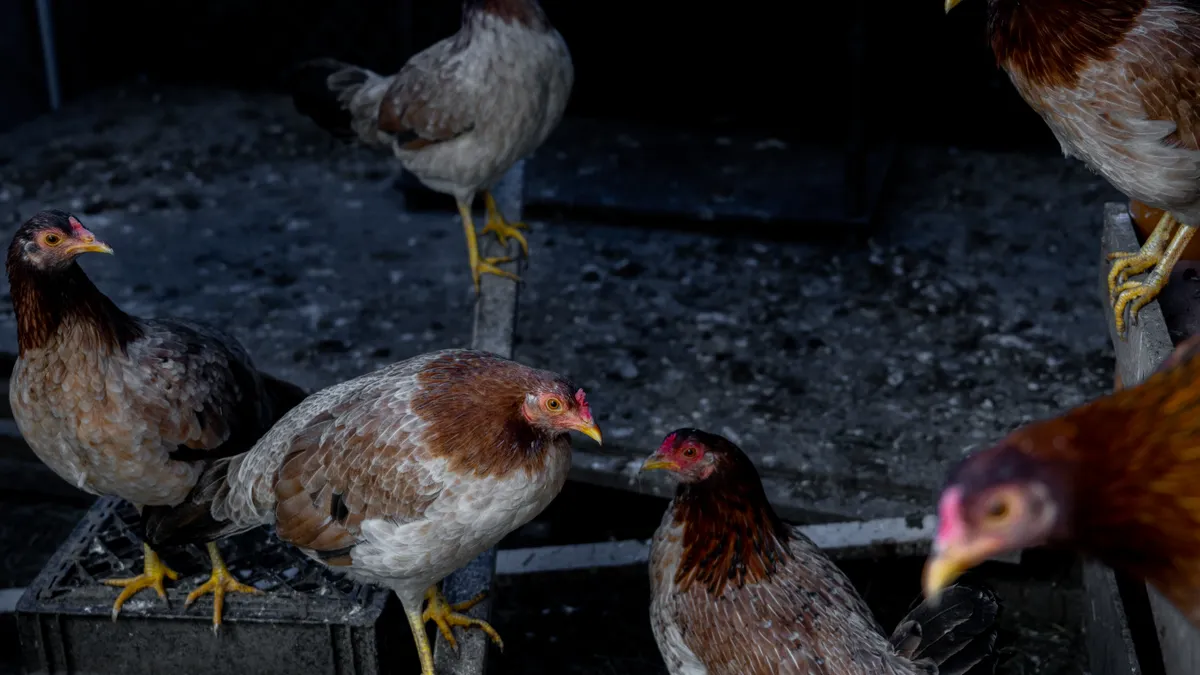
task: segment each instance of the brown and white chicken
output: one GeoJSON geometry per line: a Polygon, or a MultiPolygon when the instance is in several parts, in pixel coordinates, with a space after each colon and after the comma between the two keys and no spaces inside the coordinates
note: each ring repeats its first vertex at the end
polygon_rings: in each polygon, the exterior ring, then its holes
{"type": "Polygon", "coordinates": [[[391,588],[405,607],[425,675],[434,675],[432,653],[423,624],[432,619],[453,645],[451,626],[475,626],[502,645],[497,632],[485,622],[460,614],[480,599],[450,607],[436,584],[541,512],[562,489],[571,463],[570,429],[580,431],[598,442],[602,439],[583,391],[560,376],[477,350],[446,350],[418,356],[315,393],[281,419],[247,454],[215,464],[187,504],[162,517],[194,527],[192,537],[226,535],[263,525],[273,525],[276,535],[316,560],[359,581],[391,588]]]}
{"type": "Polygon", "coordinates": [[[487,222],[481,233],[494,233],[502,245],[514,238],[528,254],[522,223],[508,223],[498,209],[489,189],[518,161],[537,149],[561,121],[574,82],[574,69],[566,43],[535,0],[463,0],[461,30],[413,56],[396,75],[385,76],[328,58],[302,64],[293,80],[293,98],[298,110],[338,137],[355,138],[368,145],[391,149],[404,167],[430,189],[455,197],[465,231],[472,275],[478,292],[481,273],[517,278],[495,265],[509,259],[480,257],[471,211],[476,194],[482,191],[487,211],[487,222]]]}
{"type": "MultiPolygon", "coordinates": [[[[11,378],[10,397],[14,418],[26,442],[39,458],[66,481],[91,494],[117,496],[139,507],[183,503],[209,461],[247,451],[281,414],[304,398],[303,390],[259,372],[237,340],[211,327],[175,319],[141,319],[124,313],[92,283],[75,259],[84,252],[113,253],[69,213],[50,210],[38,213],[17,230],[7,252],[7,271],[18,328],[19,355],[11,378]]],[[[164,578],[178,578],[149,546],[144,546],[144,573],[134,578],[109,580],[104,583],[124,588],[113,605],[114,620],[125,601],[144,588],[152,588],[165,599],[164,578]]],[[[214,628],[221,623],[222,600],[226,592],[258,592],[237,582],[225,567],[216,545],[207,540],[213,567],[211,579],[187,597],[189,605],[204,593],[214,593],[214,628]]]]}
{"type": "Polygon", "coordinates": [[[671,675],[941,675],[965,673],[990,657],[996,636],[997,599],[989,592],[956,585],[936,608],[920,603],[888,638],[845,574],[807,536],[785,524],[771,508],[754,465],[740,449],[723,437],[693,429],[681,429],[669,435],[641,468],[669,470],[682,482],[653,539],[650,566],[652,595],[650,617],[657,643],[671,675]]]}

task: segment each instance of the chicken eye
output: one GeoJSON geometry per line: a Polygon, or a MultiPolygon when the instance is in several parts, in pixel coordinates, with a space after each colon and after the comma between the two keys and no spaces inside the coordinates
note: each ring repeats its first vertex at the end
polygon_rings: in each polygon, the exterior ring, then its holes
{"type": "Polygon", "coordinates": [[[697,450],[694,446],[689,446],[684,449],[682,454],[687,458],[694,458],[697,454],[697,450]]]}
{"type": "Polygon", "coordinates": [[[554,413],[559,412],[564,408],[561,400],[555,397],[546,399],[545,406],[548,411],[554,413]]]}
{"type": "Polygon", "coordinates": [[[44,241],[47,245],[52,246],[57,246],[62,240],[61,236],[53,233],[49,233],[44,237],[44,241]]]}
{"type": "Polygon", "coordinates": [[[1004,498],[999,498],[992,501],[988,506],[986,513],[987,520],[993,523],[997,523],[1002,522],[1009,517],[1012,510],[1008,499],[1004,498]]]}

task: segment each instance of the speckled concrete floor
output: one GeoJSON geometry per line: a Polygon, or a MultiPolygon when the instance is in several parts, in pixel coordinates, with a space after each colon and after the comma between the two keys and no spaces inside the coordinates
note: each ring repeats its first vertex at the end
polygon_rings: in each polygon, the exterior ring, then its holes
{"type": "MultiPolygon", "coordinates": [[[[621,228],[609,223],[535,222],[529,240],[534,257],[523,289],[518,359],[570,374],[588,389],[611,452],[641,455],[673,428],[690,424],[720,431],[741,442],[767,472],[790,477],[793,495],[826,515],[871,516],[926,510],[945,466],[967,450],[996,438],[1020,423],[1059,411],[1109,389],[1112,362],[1093,285],[1102,203],[1118,196],[1094,175],[1056,155],[1009,155],[911,147],[899,157],[877,235],[866,245],[769,244],[731,237],[621,228]]],[[[277,97],[202,90],[152,92],[131,90],[86,101],[0,137],[0,223],[10,230],[39,208],[53,206],[76,211],[119,255],[83,263],[103,290],[130,312],[148,315],[172,314],[222,324],[244,340],[262,367],[312,388],[430,349],[467,344],[472,298],[460,229],[453,214],[407,214],[392,184],[388,158],[332,142],[277,97]]],[[[587,172],[564,170],[561,157],[571,151],[552,142],[553,172],[530,162],[531,195],[549,189],[565,195],[587,172]]],[[[15,349],[13,318],[6,298],[0,298],[0,351],[15,349]]]]}

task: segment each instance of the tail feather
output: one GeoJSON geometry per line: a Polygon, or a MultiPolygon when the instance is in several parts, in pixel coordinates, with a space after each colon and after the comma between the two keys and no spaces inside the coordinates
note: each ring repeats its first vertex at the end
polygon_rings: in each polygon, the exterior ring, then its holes
{"type": "Polygon", "coordinates": [[[383,93],[381,88],[367,88],[384,80],[369,70],[332,59],[318,59],[301,63],[288,74],[288,85],[296,110],[308,117],[333,136],[345,140],[358,139],[371,144],[379,144],[382,140],[375,131],[374,117],[378,110],[379,98],[383,93]],[[365,98],[359,95],[365,91],[369,95],[365,98]]]}
{"type": "Polygon", "coordinates": [[[919,663],[925,663],[936,666],[937,675],[962,675],[973,670],[980,664],[991,660],[998,631],[999,600],[991,590],[957,585],[944,591],[936,605],[921,602],[905,617],[891,637],[891,641],[897,652],[919,663]]]}

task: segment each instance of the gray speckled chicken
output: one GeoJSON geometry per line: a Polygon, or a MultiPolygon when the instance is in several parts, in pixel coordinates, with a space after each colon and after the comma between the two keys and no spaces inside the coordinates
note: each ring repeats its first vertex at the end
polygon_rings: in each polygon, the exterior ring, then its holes
{"type": "MultiPolygon", "coordinates": [[[[124,313],[94,286],[75,259],[86,252],[112,253],[74,217],[60,211],[42,211],[18,229],[8,249],[6,266],[18,329],[19,355],[11,378],[10,397],[14,418],[26,442],[40,459],[64,479],[87,493],[124,498],[139,507],[179,504],[186,499],[209,461],[247,451],[281,414],[304,397],[303,390],[256,371],[244,348],[233,338],[212,328],[179,320],[143,320],[124,313]]],[[[123,588],[113,607],[114,620],[125,601],[141,589],[154,588],[165,600],[164,578],[178,578],[146,545],[143,575],[105,582],[123,588]]],[[[205,593],[214,594],[214,627],[219,626],[225,592],[257,592],[237,582],[225,567],[215,544],[208,543],[213,567],[212,578],[189,596],[188,605],[205,593]]]]}
{"type": "Polygon", "coordinates": [[[653,539],[651,553],[651,625],[670,675],[945,675],[967,673],[990,656],[996,636],[997,599],[990,592],[955,586],[937,607],[918,605],[887,638],[848,578],[811,540],[779,519],[770,506],[754,466],[742,451],[725,438],[693,429],[680,429],[668,436],[658,451],[645,462],[643,470],[669,470],[681,478],[679,488],[653,539]]]}
{"type": "Polygon", "coordinates": [[[477,193],[483,191],[488,219],[481,233],[494,233],[503,245],[511,236],[528,253],[522,224],[506,222],[489,190],[516,162],[540,147],[562,118],[574,80],[573,64],[565,41],[550,23],[537,0],[464,0],[461,29],[454,35],[413,56],[398,73],[386,77],[355,66],[327,59],[310,62],[298,69],[292,88],[297,109],[337,136],[359,139],[368,145],[391,148],[404,167],[429,188],[454,197],[460,209],[476,291],[482,272],[516,278],[495,266],[506,259],[481,259],[470,209],[477,193]]]}
{"type": "Polygon", "coordinates": [[[431,619],[453,645],[451,626],[477,626],[502,645],[491,625],[461,614],[480,598],[451,607],[436,584],[541,512],[563,487],[570,465],[569,429],[601,441],[584,393],[560,376],[479,351],[447,350],[422,355],[319,391],[288,413],[247,454],[213,464],[188,503],[159,513],[147,527],[153,537],[161,522],[172,532],[192,538],[211,538],[270,524],[278,537],[320,562],[355,579],[391,588],[405,607],[425,675],[434,675],[432,653],[424,626],[431,619]]]}

